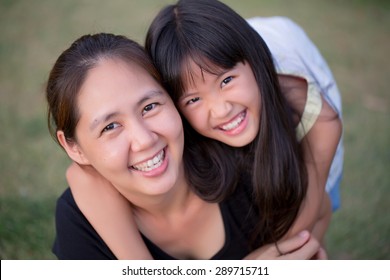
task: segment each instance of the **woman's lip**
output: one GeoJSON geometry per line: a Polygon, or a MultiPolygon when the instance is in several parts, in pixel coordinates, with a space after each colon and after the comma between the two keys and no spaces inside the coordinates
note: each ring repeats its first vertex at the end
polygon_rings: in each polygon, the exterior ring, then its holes
{"type": "Polygon", "coordinates": [[[165,151],[166,147],[165,147],[159,151],[149,158],[136,163],[131,165],[131,167],[136,166],[145,165],[149,160],[153,160],[153,159],[164,151],[165,151]]]}
{"type": "MultiPolygon", "coordinates": [[[[167,169],[169,160],[168,161],[169,156],[168,155],[168,150],[166,146],[163,150],[164,152],[164,157],[162,160],[161,164],[157,166],[157,167],[150,170],[142,170],[136,169],[132,166],[130,167],[131,171],[141,174],[146,177],[156,177],[162,175],[166,170],[167,169]]],[[[160,152],[155,155],[157,155],[161,152],[160,150],[160,152]]]]}

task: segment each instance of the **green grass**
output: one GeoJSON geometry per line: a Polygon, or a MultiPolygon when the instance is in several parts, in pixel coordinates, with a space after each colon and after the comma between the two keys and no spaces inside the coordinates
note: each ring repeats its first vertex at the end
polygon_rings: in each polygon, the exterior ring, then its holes
{"type": "MultiPolygon", "coordinates": [[[[172,1],[149,0],[137,1],[116,0],[112,1],[98,1],[0,0],[0,126],[0,259],[54,259],[51,249],[54,236],[54,210],[56,198],[66,186],[64,172],[69,161],[61,150],[50,137],[46,125],[46,110],[44,98],[44,86],[49,70],[60,52],[75,39],[83,34],[103,31],[124,34],[142,43],[148,25],[159,8],[172,1]]],[[[390,96],[388,91],[390,68],[389,50],[390,46],[390,1],[338,0],[267,1],[251,0],[236,1],[225,0],[244,17],[283,15],[291,18],[302,26],[317,45],[330,64],[343,96],[345,155],[345,170],[342,185],[342,207],[335,214],[327,236],[327,243],[330,257],[334,259],[390,259],[390,220],[388,216],[390,177],[390,96]]]]}

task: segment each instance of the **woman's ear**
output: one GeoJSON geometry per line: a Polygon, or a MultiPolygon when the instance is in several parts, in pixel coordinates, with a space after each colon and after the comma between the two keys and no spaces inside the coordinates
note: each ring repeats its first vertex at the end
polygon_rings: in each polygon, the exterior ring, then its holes
{"type": "Polygon", "coordinates": [[[83,165],[87,165],[90,163],[89,162],[85,157],[80,147],[76,142],[67,140],[65,136],[63,131],[57,131],[57,138],[59,142],[66,152],[71,159],[79,164],[83,165]]]}

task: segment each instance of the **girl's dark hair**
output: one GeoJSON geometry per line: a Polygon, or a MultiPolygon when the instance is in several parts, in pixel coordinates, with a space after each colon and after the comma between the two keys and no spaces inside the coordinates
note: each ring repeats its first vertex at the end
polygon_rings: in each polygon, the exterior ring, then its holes
{"type": "Polygon", "coordinates": [[[146,70],[157,81],[161,83],[161,77],[144,49],[137,43],[123,36],[104,33],[90,35],[85,35],[76,40],[73,44],[60,55],[54,65],[49,75],[46,90],[46,97],[48,104],[48,126],[53,138],[58,142],[56,133],[59,129],[63,131],[67,141],[75,141],[75,129],[79,119],[79,113],[77,105],[77,98],[81,87],[85,80],[89,70],[97,66],[100,61],[105,58],[120,59],[130,64],[135,64],[146,70]]]}
{"type": "MultiPolygon", "coordinates": [[[[182,0],[161,10],[150,26],[147,34],[145,46],[162,76],[164,84],[174,101],[178,101],[185,87],[186,77],[191,77],[193,69],[188,64],[192,59],[202,70],[215,74],[224,69],[232,69],[238,62],[248,63],[252,69],[261,93],[261,109],[259,133],[251,144],[239,149],[240,159],[232,160],[232,163],[224,162],[219,176],[232,176],[229,172],[234,171],[236,162],[247,163],[242,165],[252,176],[254,206],[259,214],[259,225],[254,234],[259,242],[255,244],[273,242],[282,237],[290,227],[295,219],[307,189],[307,174],[301,149],[296,139],[295,130],[292,118],[292,112],[281,92],[270,51],[261,37],[243,18],[226,5],[216,0],[182,0]]],[[[214,164],[223,161],[218,159],[234,153],[231,151],[225,152],[226,145],[200,136],[185,139],[189,142],[201,140],[202,145],[195,147],[193,153],[204,154],[209,169],[216,168],[214,164]]],[[[213,200],[219,201],[232,191],[232,185],[227,186],[221,185],[214,190],[206,183],[204,192],[213,200]]],[[[189,125],[185,123],[185,131],[191,131],[189,125]]]]}

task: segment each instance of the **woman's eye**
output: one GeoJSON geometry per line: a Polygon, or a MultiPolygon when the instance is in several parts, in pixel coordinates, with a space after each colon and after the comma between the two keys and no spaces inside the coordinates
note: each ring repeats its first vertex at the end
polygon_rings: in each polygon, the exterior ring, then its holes
{"type": "Polygon", "coordinates": [[[102,131],[102,133],[107,132],[116,128],[120,125],[116,123],[111,123],[105,127],[102,131]]]}
{"type": "Polygon", "coordinates": [[[157,105],[157,103],[153,103],[146,105],[143,110],[142,113],[142,115],[144,115],[148,112],[154,109],[157,105]]]}
{"type": "Polygon", "coordinates": [[[223,87],[229,83],[229,82],[234,78],[230,76],[226,78],[222,81],[221,87],[223,87]]]}
{"type": "Polygon", "coordinates": [[[189,99],[186,103],[186,105],[189,105],[194,103],[200,100],[200,98],[198,97],[193,98],[189,99]]]}

